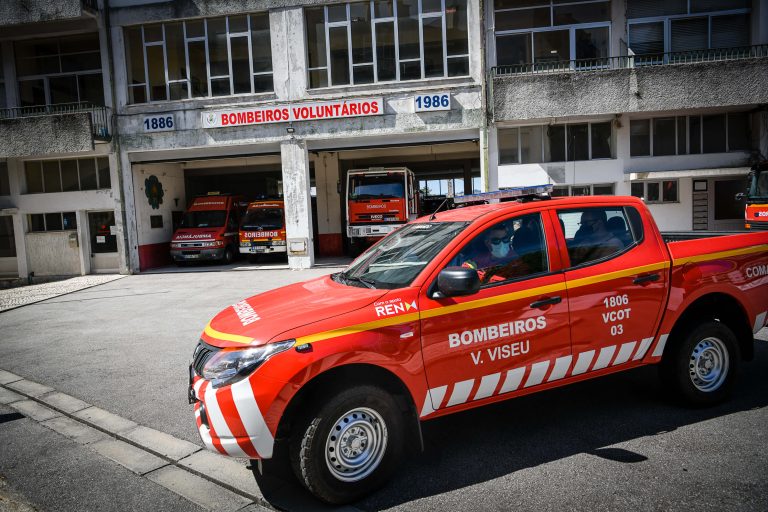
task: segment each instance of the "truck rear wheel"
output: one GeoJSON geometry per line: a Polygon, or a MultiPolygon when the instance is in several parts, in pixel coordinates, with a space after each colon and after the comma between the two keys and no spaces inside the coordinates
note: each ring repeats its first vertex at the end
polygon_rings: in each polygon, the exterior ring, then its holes
{"type": "Polygon", "coordinates": [[[321,406],[303,422],[293,440],[291,448],[291,460],[294,471],[300,482],[319,499],[330,504],[343,504],[355,501],[384,484],[391,474],[402,453],[404,432],[403,417],[393,397],[379,388],[371,386],[361,386],[343,391],[321,406]]]}
{"type": "Polygon", "coordinates": [[[686,403],[697,406],[713,405],[727,399],[731,394],[740,357],[736,336],[730,328],[720,322],[711,321],[694,327],[666,352],[662,361],[661,370],[664,382],[686,403]]]}

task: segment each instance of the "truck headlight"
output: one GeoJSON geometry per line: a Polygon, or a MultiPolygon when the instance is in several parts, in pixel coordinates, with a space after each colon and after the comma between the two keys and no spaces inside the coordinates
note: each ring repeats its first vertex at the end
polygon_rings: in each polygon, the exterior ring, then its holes
{"type": "Polygon", "coordinates": [[[177,243],[173,242],[171,244],[171,248],[174,249],[180,249],[182,247],[181,243],[177,243]]]}
{"type": "Polygon", "coordinates": [[[235,383],[250,375],[255,369],[273,355],[289,349],[295,345],[295,339],[267,344],[263,346],[239,350],[220,350],[204,365],[202,374],[203,378],[209,381],[214,388],[235,383]]]}

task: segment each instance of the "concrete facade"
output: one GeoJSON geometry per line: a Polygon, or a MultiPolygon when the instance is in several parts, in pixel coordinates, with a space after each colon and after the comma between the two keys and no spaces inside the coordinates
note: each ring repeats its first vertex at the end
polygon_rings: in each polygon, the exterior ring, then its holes
{"type": "Polygon", "coordinates": [[[92,126],[90,114],[86,113],[55,115],[0,120],[0,139],[3,143],[0,147],[0,158],[15,158],[28,156],[32,153],[41,156],[45,155],[87,152],[94,150],[94,144],[92,126]],[[37,141],[33,148],[29,146],[32,140],[37,141]]]}

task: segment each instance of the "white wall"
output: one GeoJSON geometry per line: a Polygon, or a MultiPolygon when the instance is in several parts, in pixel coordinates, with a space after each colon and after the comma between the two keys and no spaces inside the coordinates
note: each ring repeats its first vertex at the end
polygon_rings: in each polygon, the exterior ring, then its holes
{"type": "Polygon", "coordinates": [[[338,192],[338,185],[340,178],[338,152],[320,152],[314,159],[315,183],[317,194],[317,222],[319,234],[341,233],[341,225],[340,196],[338,192]]]}
{"type": "Polygon", "coordinates": [[[144,245],[169,242],[173,234],[172,211],[177,210],[184,211],[186,207],[186,202],[184,180],[184,172],[178,164],[169,163],[160,165],[155,164],[146,166],[134,163],[132,172],[135,192],[135,208],[138,231],[138,245],[144,245]],[[158,209],[153,209],[150,204],[145,192],[145,181],[152,175],[156,175],[164,190],[163,200],[158,209]],[[163,228],[151,228],[150,218],[154,215],[163,215],[163,228]],[[178,206],[174,200],[178,198],[178,206]]]}
{"type": "Polygon", "coordinates": [[[16,257],[0,257],[0,276],[18,276],[18,265],[16,257]]]}
{"type": "Polygon", "coordinates": [[[675,203],[657,204],[649,204],[648,206],[658,226],[661,231],[689,231],[693,229],[692,222],[692,215],[693,209],[692,182],[692,178],[680,178],[678,181],[678,196],[679,202],[675,203]]]}
{"type": "Polygon", "coordinates": [[[26,244],[29,262],[29,271],[38,276],[65,275],[79,275],[81,271],[79,251],[77,247],[73,248],[69,246],[69,235],[77,231],[59,231],[58,232],[26,233],[26,244]]]}

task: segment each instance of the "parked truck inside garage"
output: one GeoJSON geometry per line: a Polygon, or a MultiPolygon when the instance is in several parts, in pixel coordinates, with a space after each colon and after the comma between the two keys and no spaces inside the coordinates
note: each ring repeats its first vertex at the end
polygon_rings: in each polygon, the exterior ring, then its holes
{"type": "Polygon", "coordinates": [[[700,406],[722,402],[731,394],[739,365],[753,358],[753,334],[765,326],[768,313],[768,231],[678,242],[665,242],[646,206],[639,199],[626,197],[575,197],[474,206],[442,212],[408,223],[366,251],[342,272],[246,298],[220,312],[205,327],[190,366],[190,397],[200,435],[207,448],[221,454],[254,459],[287,458],[297,479],[320,500],[335,504],[355,501],[385,483],[407,447],[419,447],[421,421],[645,365],[658,365],[666,390],[683,402],[700,406]]]}
{"type": "Polygon", "coordinates": [[[238,253],[238,228],[244,204],[241,197],[237,196],[212,193],[204,196],[196,197],[183,216],[180,227],[174,232],[171,243],[171,258],[178,264],[200,261],[218,261],[230,264],[238,253]]]}
{"type": "Polygon", "coordinates": [[[286,239],[284,202],[280,200],[262,200],[249,203],[247,210],[240,225],[239,234],[239,252],[254,258],[260,255],[280,253],[286,254],[286,239]]]}

